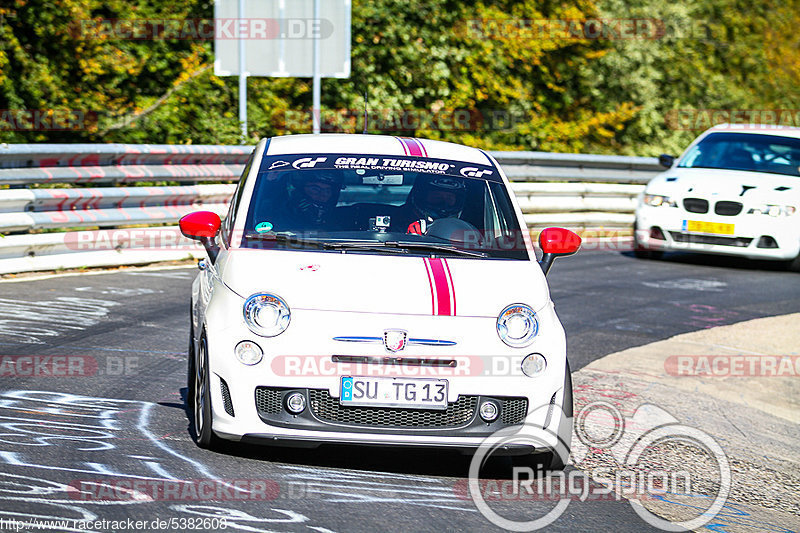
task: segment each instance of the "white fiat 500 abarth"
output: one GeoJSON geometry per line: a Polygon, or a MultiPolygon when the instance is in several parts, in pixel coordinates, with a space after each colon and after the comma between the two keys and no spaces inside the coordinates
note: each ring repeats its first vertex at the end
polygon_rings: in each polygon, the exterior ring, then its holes
{"type": "Polygon", "coordinates": [[[785,261],[792,270],[800,268],[800,128],[750,125],[746,126],[721,125],[710,129],[699,136],[676,162],[669,156],[661,156],[661,163],[671,168],[651,180],[639,200],[635,225],[636,255],[643,257],[659,256],[665,251],[683,251],[744,256],[748,258],[785,261]]]}
{"type": "Polygon", "coordinates": [[[543,256],[538,263],[524,220],[500,165],[483,150],[443,142],[386,136],[333,134],[284,136],[260,141],[246,165],[224,221],[212,212],[194,212],[179,222],[184,235],[202,242],[208,254],[192,287],[188,403],[198,446],[213,447],[220,439],[312,447],[327,443],[457,448],[468,453],[499,429],[528,424],[549,430],[553,439],[540,446],[509,447],[508,453],[561,468],[558,438],[570,445],[572,394],[564,331],[554,311],[545,275],[556,256],[577,252],[581,238],[565,229],[549,227],[539,235],[543,256]]]}

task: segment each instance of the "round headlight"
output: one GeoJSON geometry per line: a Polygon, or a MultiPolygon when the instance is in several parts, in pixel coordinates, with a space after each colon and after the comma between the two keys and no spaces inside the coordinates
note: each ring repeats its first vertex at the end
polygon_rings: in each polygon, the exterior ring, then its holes
{"type": "Polygon", "coordinates": [[[237,344],[235,348],[235,355],[240,362],[246,365],[254,365],[261,361],[263,356],[263,352],[259,345],[251,341],[242,341],[237,344]]]}
{"type": "Polygon", "coordinates": [[[522,372],[529,377],[536,377],[544,372],[547,365],[545,357],[541,354],[537,353],[532,353],[525,357],[522,362],[521,365],[522,372]]]}
{"type": "Polygon", "coordinates": [[[512,347],[521,347],[526,346],[531,343],[538,331],[538,323],[536,315],[532,309],[526,305],[522,304],[515,304],[507,307],[501,312],[497,320],[497,328],[498,334],[503,342],[512,347]]]}
{"type": "Polygon", "coordinates": [[[252,332],[258,335],[266,337],[271,337],[279,335],[288,327],[290,320],[290,309],[280,297],[271,294],[263,293],[258,293],[249,297],[246,301],[243,308],[245,321],[252,332]]]}

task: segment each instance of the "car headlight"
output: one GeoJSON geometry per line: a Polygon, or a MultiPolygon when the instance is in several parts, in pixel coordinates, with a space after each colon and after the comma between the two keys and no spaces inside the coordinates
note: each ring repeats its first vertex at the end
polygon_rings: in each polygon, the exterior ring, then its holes
{"type": "Polygon", "coordinates": [[[290,309],[283,299],[275,295],[266,293],[257,293],[250,296],[245,302],[243,310],[245,322],[251,331],[258,335],[266,337],[273,337],[278,335],[285,331],[290,322],[290,309]]]}
{"type": "Polygon", "coordinates": [[[656,207],[661,206],[673,207],[677,207],[677,203],[669,196],[650,194],[645,194],[643,198],[643,202],[647,205],[656,207]]]}
{"type": "Polygon", "coordinates": [[[749,209],[747,214],[768,215],[774,217],[782,215],[788,216],[793,215],[796,211],[796,206],[788,206],[765,204],[749,209]]]}
{"type": "Polygon", "coordinates": [[[514,304],[505,308],[498,317],[496,326],[498,334],[502,341],[508,345],[514,347],[521,347],[529,345],[538,332],[538,321],[535,313],[529,306],[522,304],[514,304]]]}

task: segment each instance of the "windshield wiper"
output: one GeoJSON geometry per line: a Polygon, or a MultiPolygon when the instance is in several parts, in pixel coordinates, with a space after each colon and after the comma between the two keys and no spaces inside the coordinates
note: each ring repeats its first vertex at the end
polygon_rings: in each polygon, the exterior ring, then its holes
{"type": "Polygon", "coordinates": [[[350,250],[365,250],[405,254],[409,252],[405,249],[391,248],[387,248],[384,242],[376,241],[333,241],[321,239],[310,239],[301,237],[294,233],[288,232],[272,232],[268,233],[251,233],[245,234],[245,238],[250,239],[273,241],[283,244],[294,245],[310,245],[320,249],[345,251],[350,250]]]}
{"type": "Polygon", "coordinates": [[[245,239],[273,241],[283,244],[310,245],[320,248],[323,248],[326,243],[325,241],[318,239],[309,239],[301,237],[294,233],[288,232],[270,232],[266,233],[247,233],[244,235],[245,239]]]}
{"type": "Polygon", "coordinates": [[[407,249],[429,250],[433,251],[444,252],[473,257],[487,257],[487,253],[462,249],[449,245],[432,243],[418,242],[409,242],[387,241],[384,245],[407,249]]]}
{"type": "Polygon", "coordinates": [[[326,242],[323,246],[327,249],[347,251],[348,250],[365,250],[385,252],[407,254],[409,250],[393,247],[387,247],[387,243],[379,241],[341,241],[337,242],[326,242]]]}
{"type": "Polygon", "coordinates": [[[486,253],[461,249],[450,245],[419,242],[379,241],[334,241],[319,239],[310,239],[301,237],[294,233],[288,232],[271,232],[267,233],[246,233],[244,238],[251,239],[274,241],[282,244],[311,245],[321,249],[346,251],[351,250],[365,250],[407,254],[410,249],[449,253],[473,257],[487,257],[486,253]]]}

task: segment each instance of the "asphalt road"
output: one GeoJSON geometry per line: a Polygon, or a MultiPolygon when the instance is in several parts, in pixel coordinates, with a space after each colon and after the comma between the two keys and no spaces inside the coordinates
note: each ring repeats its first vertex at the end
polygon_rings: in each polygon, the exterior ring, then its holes
{"type": "MultiPolygon", "coordinates": [[[[443,452],[335,447],[307,450],[230,445],[221,454],[198,449],[191,440],[184,408],[189,287],[196,271],[192,268],[153,271],[139,270],[69,276],[0,284],[0,351],[5,361],[20,361],[19,356],[40,357],[24,367],[40,375],[12,377],[5,365],[0,373],[0,528],[10,519],[144,520],[146,530],[222,529],[212,519],[226,518],[226,529],[234,531],[491,531],[497,529],[482,516],[462,491],[469,460],[462,456],[443,452]],[[122,499],[126,486],[134,481],[164,484],[163,480],[213,480],[218,497],[185,494],[153,499],[122,499]],[[261,480],[267,489],[254,500],[240,500],[224,487],[239,480],[261,480]],[[56,365],[64,366],[59,376],[41,375],[56,365]],[[81,493],[72,488],[88,486],[95,488],[81,493]],[[155,525],[152,520],[173,521],[155,525]]],[[[567,331],[570,361],[573,371],[606,354],[694,330],[766,316],[800,311],[800,274],[782,272],[771,265],[674,254],[661,261],[641,261],[623,253],[588,250],[572,258],[558,260],[550,275],[553,300],[567,331]]],[[[574,501],[548,531],[642,531],[651,530],[624,501],[574,501]]],[[[499,513],[511,519],[535,518],[553,503],[521,501],[491,505],[499,513]]],[[[77,530],[112,531],[107,523],[77,530]]],[[[66,524],[52,529],[72,530],[66,524]]]]}

